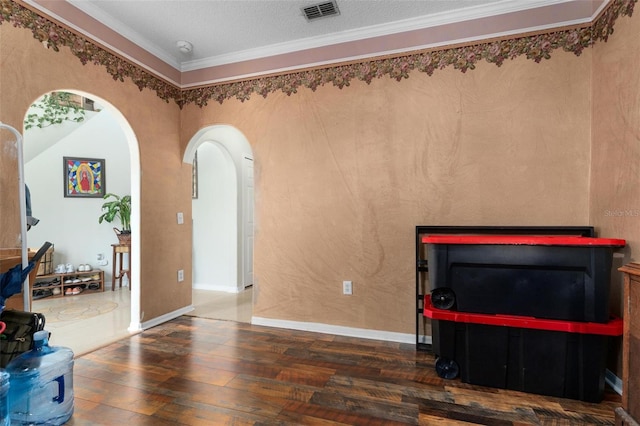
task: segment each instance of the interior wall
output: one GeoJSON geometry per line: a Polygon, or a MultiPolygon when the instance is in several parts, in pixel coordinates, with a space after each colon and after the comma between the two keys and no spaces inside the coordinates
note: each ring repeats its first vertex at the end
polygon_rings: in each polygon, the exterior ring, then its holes
{"type": "MultiPolygon", "coordinates": [[[[615,315],[623,317],[623,276],[616,268],[630,262],[640,262],[640,187],[638,183],[640,176],[640,17],[637,13],[632,17],[618,20],[614,33],[606,44],[596,45],[594,49],[593,70],[593,109],[590,202],[590,222],[597,228],[600,235],[626,239],[627,246],[614,260],[611,286],[610,309],[615,315]]],[[[621,362],[622,355],[620,351],[612,355],[611,364],[617,364],[612,369],[619,377],[622,373],[621,362]]]]}
{"type": "Polygon", "coordinates": [[[630,18],[620,19],[616,25],[615,33],[610,38],[608,43],[597,45],[594,51],[593,118],[593,129],[590,215],[592,224],[597,227],[602,235],[626,239],[627,245],[623,262],[640,261],[640,188],[638,184],[640,172],[640,18],[637,14],[630,18]]]}
{"type": "Polygon", "coordinates": [[[193,224],[194,228],[193,243],[193,287],[197,289],[236,292],[238,286],[237,261],[237,197],[235,169],[233,160],[228,152],[215,142],[202,143],[198,148],[198,198],[193,200],[193,224]]]}
{"type": "MultiPolygon", "coordinates": [[[[42,94],[55,90],[78,90],[92,93],[113,105],[126,117],[138,140],[141,162],[141,192],[140,207],[141,222],[140,263],[141,321],[148,321],[191,305],[191,166],[182,162],[182,154],[179,147],[179,109],[176,104],[163,101],[150,90],[141,90],[127,78],[124,82],[116,81],[101,66],[90,64],[84,65],[64,47],[58,52],[44,48],[27,29],[16,28],[6,24],[0,26],[0,37],[2,44],[0,51],[0,91],[0,120],[21,130],[23,117],[29,106],[42,94]],[[185,269],[185,283],[177,283],[177,269],[185,269]],[[184,213],[184,225],[177,225],[176,214],[179,210],[184,213]]],[[[3,217],[18,217],[17,195],[5,188],[3,180],[1,209],[3,217]]],[[[19,228],[3,219],[3,235],[11,236],[19,233],[19,228]]],[[[3,157],[1,176],[12,175],[11,167],[16,167],[15,163],[3,157]]]]}
{"type": "MultiPolygon", "coordinates": [[[[20,249],[22,246],[21,223],[19,196],[20,169],[18,168],[19,151],[23,144],[19,142],[18,137],[8,128],[0,127],[0,197],[2,201],[0,208],[0,248],[15,249],[20,249]]],[[[15,131],[20,132],[22,128],[13,126],[3,119],[2,110],[0,106],[0,123],[13,127],[15,131]]],[[[0,85],[0,91],[3,89],[0,85]]]]}
{"type": "Polygon", "coordinates": [[[520,57],[499,67],[481,62],[474,71],[465,74],[452,69],[436,71],[432,77],[417,71],[401,82],[385,78],[367,83],[352,80],[350,88],[320,87],[315,92],[301,88],[294,96],[278,93],[242,102],[231,100],[201,108],[189,104],[181,112],[183,145],[204,125],[223,122],[234,126],[246,135],[254,151],[256,175],[254,317],[318,323],[413,334],[415,325],[415,263],[414,233],[416,225],[587,225],[588,221],[591,50],[579,56],[554,51],[552,60],[538,64],[520,57]],[[342,280],[353,280],[353,296],[342,296],[342,280]]]}

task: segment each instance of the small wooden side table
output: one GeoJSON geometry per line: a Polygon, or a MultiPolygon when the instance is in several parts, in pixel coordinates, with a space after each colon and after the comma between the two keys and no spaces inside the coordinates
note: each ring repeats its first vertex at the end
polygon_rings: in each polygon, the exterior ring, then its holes
{"type": "Polygon", "coordinates": [[[115,289],[116,280],[118,280],[120,289],[122,286],[122,278],[126,275],[129,281],[129,289],[131,290],[132,283],[131,282],[131,269],[130,244],[112,244],[113,253],[112,272],[112,291],[116,290],[115,289]],[[126,270],[123,266],[123,255],[126,253],[128,256],[128,267],[126,270]]]}

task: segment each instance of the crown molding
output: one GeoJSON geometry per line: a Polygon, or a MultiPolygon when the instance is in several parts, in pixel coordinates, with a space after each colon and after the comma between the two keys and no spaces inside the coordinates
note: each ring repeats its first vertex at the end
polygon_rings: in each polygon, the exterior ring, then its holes
{"type": "MultiPolygon", "coordinates": [[[[449,27],[453,28],[467,26],[470,22],[494,19],[498,16],[516,14],[542,8],[549,7],[558,9],[564,7],[583,10],[581,18],[545,24],[541,23],[522,28],[499,32],[489,32],[470,37],[452,39],[436,43],[419,44],[398,49],[371,51],[367,53],[368,57],[395,54],[441,46],[447,44],[457,44],[471,41],[556,28],[590,23],[597,15],[582,3],[571,0],[530,0],[526,2],[519,0],[506,0],[502,2],[479,6],[452,12],[442,12],[434,15],[412,18],[329,35],[314,37],[252,49],[225,55],[220,55],[204,59],[183,62],[180,68],[183,72],[219,67],[233,63],[252,61],[260,59],[344,44],[361,42],[365,40],[421,31],[427,29],[449,27]]],[[[323,63],[349,61],[364,57],[352,55],[334,58],[323,63]]],[[[602,9],[608,0],[596,0],[602,9]]],[[[267,72],[278,72],[277,68],[267,72]]],[[[324,62],[314,62],[316,66],[324,62]]],[[[292,69],[292,66],[280,70],[292,69]]]]}

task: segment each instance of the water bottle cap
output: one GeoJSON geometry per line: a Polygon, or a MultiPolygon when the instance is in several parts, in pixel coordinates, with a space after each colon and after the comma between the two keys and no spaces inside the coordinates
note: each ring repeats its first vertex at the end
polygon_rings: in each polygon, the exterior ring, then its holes
{"type": "Polygon", "coordinates": [[[48,339],[49,333],[49,332],[45,330],[41,330],[34,333],[33,337],[34,341],[39,341],[48,339]]]}

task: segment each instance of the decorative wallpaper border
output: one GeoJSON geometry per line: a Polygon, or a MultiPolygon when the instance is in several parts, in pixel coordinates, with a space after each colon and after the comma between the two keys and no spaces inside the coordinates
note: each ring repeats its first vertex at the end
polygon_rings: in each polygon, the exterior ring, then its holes
{"type": "Polygon", "coordinates": [[[233,98],[245,101],[255,94],[265,97],[270,93],[281,91],[289,95],[296,93],[298,88],[305,87],[315,91],[317,87],[332,84],[340,89],[350,85],[351,80],[356,79],[369,83],[375,78],[390,77],[399,81],[409,77],[409,72],[418,71],[432,75],[434,71],[452,66],[463,72],[475,69],[475,64],[482,60],[500,66],[507,60],[524,55],[538,63],[544,59],[550,59],[553,50],[561,49],[579,56],[584,49],[599,41],[606,42],[614,30],[614,24],[619,16],[631,16],[637,0],[613,0],[598,19],[590,26],[470,45],[401,55],[395,57],[296,72],[229,83],[216,84],[199,88],[183,90],[155,76],[135,65],[105,50],[94,42],[63,27],[12,0],[0,0],[0,24],[11,23],[16,27],[30,29],[36,39],[55,51],[59,51],[61,46],[67,47],[84,64],[91,63],[104,66],[109,74],[116,80],[122,81],[129,77],[141,91],[145,88],[156,92],[157,96],[166,101],[174,100],[180,107],[192,103],[200,107],[206,106],[211,99],[222,104],[225,100],[233,98]]]}

